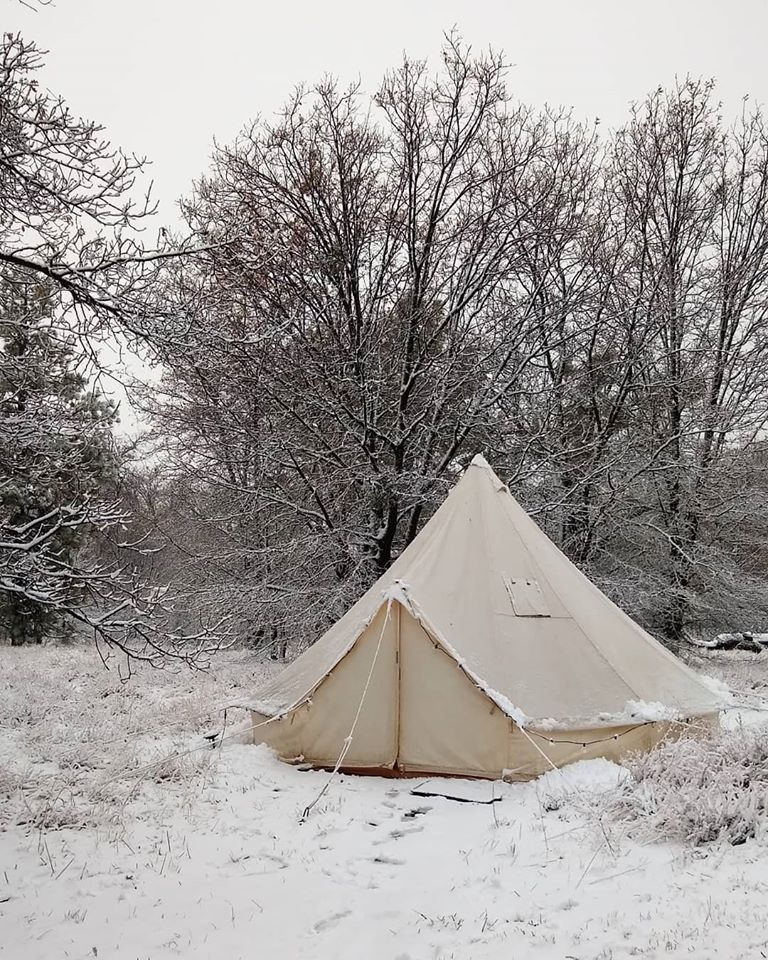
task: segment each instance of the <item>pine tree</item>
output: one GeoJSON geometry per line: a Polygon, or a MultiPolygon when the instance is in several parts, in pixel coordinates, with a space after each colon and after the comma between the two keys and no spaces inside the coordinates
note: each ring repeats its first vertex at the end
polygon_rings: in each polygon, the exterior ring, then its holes
{"type": "Polygon", "coordinates": [[[72,337],[55,327],[56,299],[52,288],[20,274],[16,282],[0,288],[0,530],[0,633],[5,633],[12,644],[39,643],[50,634],[66,634],[71,628],[65,616],[66,609],[84,601],[88,578],[72,575],[78,556],[84,550],[93,527],[93,505],[116,477],[117,461],[110,431],[116,415],[112,405],[90,387],[79,367],[79,359],[72,337]]]}

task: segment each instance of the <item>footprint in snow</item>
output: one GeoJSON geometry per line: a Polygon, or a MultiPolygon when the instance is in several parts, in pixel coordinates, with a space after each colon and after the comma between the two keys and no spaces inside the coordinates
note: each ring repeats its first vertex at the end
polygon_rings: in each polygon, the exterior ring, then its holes
{"type": "Polygon", "coordinates": [[[373,841],[374,845],[379,845],[389,841],[399,839],[407,835],[417,833],[423,831],[424,827],[421,825],[416,825],[407,829],[397,829],[390,831],[386,837],[373,841]]]}
{"type": "Polygon", "coordinates": [[[313,925],[312,930],[314,934],[318,934],[334,927],[343,919],[351,914],[351,910],[346,910],[333,914],[325,918],[318,921],[313,925]]]}

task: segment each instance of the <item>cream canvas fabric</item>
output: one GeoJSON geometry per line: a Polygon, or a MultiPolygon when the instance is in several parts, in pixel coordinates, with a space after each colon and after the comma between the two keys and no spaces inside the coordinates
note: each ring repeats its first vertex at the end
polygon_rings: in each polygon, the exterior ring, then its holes
{"type": "Polygon", "coordinates": [[[255,742],[269,742],[284,759],[302,759],[320,766],[334,766],[342,755],[345,769],[523,778],[586,756],[618,757],[629,749],[645,748],[689,721],[711,722],[721,705],[716,695],[681,662],[612,603],[564,555],[522,509],[483,458],[478,455],[422,531],[385,574],[322,638],[292,663],[251,702],[255,742]]]}

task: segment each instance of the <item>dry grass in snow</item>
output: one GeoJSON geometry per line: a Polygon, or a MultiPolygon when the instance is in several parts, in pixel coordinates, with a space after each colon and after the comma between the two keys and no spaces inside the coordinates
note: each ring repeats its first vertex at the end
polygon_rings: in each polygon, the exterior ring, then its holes
{"type": "Polygon", "coordinates": [[[530,957],[599,960],[634,957],[758,958],[768,952],[768,872],[761,793],[766,741],[759,731],[728,732],[710,743],[673,743],[623,769],[603,760],[577,764],[528,784],[494,785],[496,803],[477,804],[412,796],[413,781],[340,776],[303,824],[300,813],[327,781],[327,774],[282,766],[266,748],[229,744],[221,751],[187,751],[217,716],[213,707],[246,692],[268,669],[243,654],[224,656],[208,675],[142,673],[124,685],[85,650],[0,650],[0,956],[9,960],[218,958],[371,958],[375,960],[507,960],[530,957]],[[146,766],[176,749],[183,754],[175,759],[146,766]]]}
{"type": "Polygon", "coordinates": [[[0,825],[18,824],[44,828],[92,826],[124,819],[127,806],[146,794],[153,783],[196,786],[210,763],[211,751],[201,750],[201,732],[222,722],[222,707],[258,684],[273,665],[264,665],[245,653],[223,654],[215,672],[161,671],[139,666],[128,680],[122,680],[117,661],[107,670],[97,655],[87,648],[44,648],[0,648],[0,814],[0,825]]]}

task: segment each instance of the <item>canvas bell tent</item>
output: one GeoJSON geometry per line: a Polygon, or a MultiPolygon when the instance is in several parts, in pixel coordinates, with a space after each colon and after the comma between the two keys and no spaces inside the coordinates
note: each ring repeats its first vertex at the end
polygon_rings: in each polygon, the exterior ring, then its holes
{"type": "Polygon", "coordinates": [[[629,750],[648,748],[669,732],[693,721],[706,725],[718,716],[719,700],[706,684],[611,602],[564,555],[524,511],[481,456],[477,456],[425,527],[385,574],[323,637],[293,662],[250,703],[254,742],[268,742],[282,758],[349,770],[398,774],[433,773],[479,777],[524,779],[577,759],[600,756],[616,759],[629,750]]]}

